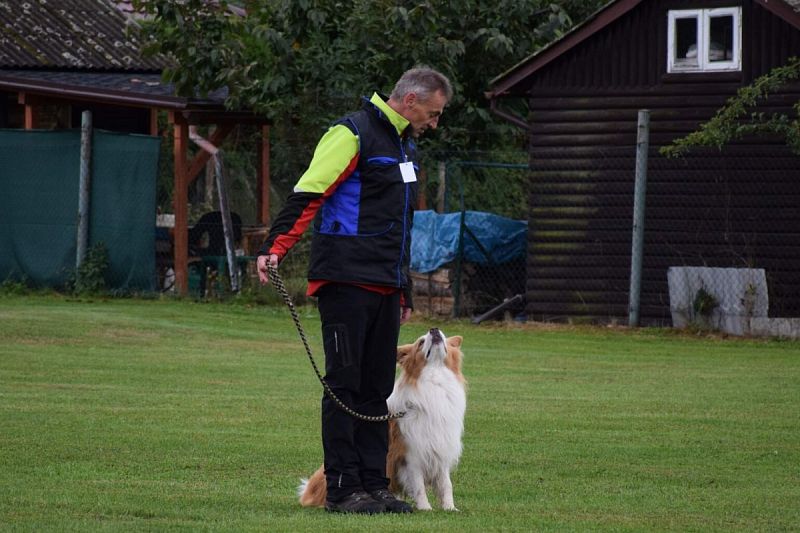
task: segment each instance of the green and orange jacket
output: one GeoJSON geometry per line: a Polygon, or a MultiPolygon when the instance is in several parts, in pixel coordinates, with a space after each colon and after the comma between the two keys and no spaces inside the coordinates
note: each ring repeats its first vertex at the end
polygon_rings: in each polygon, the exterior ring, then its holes
{"type": "Polygon", "coordinates": [[[327,281],[360,285],[381,292],[401,289],[404,306],[412,307],[411,284],[409,273],[411,225],[418,192],[418,184],[413,175],[401,172],[401,163],[412,167],[417,171],[415,146],[408,121],[389,106],[377,92],[369,99],[365,99],[361,109],[336,121],[319,142],[309,167],[299,180],[273,225],[267,238],[259,251],[259,255],[276,254],[282,260],[314,220],[308,277],[310,294],[327,281]]]}

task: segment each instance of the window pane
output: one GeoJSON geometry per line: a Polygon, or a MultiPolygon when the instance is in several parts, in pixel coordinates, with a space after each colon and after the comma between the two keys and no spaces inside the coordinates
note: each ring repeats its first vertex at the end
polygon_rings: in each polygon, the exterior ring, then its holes
{"type": "Polygon", "coordinates": [[[734,18],[731,14],[726,16],[710,17],[710,40],[708,54],[708,59],[710,62],[729,61],[733,60],[733,40],[734,18]]]}
{"type": "Polygon", "coordinates": [[[695,16],[691,18],[679,18],[675,20],[675,66],[682,67],[698,67],[697,46],[697,34],[698,20],[695,16]]]}

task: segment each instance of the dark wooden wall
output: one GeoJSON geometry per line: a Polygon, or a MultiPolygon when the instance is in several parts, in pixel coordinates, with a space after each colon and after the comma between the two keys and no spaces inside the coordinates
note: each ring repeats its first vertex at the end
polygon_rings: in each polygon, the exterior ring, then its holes
{"type": "MultiPolygon", "coordinates": [[[[530,90],[531,161],[527,312],[534,319],[584,318],[601,320],[627,319],[637,118],[638,109],[651,110],[650,155],[641,314],[644,323],[670,324],[666,271],[669,266],[764,267],[768,276],[771,316],[800,316],[800,160],[774,139],[749,139],[724,149],[699,151],[680,160],[665,160],[656,149],[696,129],[700,123],[710,118],[738,88],[800,52],[800,31],[753,2],[743,1],[743,71],[738,73],[666,74],[667,9],[730,6],[736,2],[701,2],[648,0],[537,72],[530,90]]],[[[800,84],[773,96],[762,110],[792,113],[791,105],[800,99],[800,84]]]]}
{"type": "Polygon", "coordinates": [[[88,102],[81,102],[71,104],[71,118],[73,127],[80,127],[81,121],[81,115],[84,110],[92,111],[93,124],[95,128],[127,133],[150,134],[150,114],[149,109],[143,108],[125,107],[99,104],[88,102]]]}

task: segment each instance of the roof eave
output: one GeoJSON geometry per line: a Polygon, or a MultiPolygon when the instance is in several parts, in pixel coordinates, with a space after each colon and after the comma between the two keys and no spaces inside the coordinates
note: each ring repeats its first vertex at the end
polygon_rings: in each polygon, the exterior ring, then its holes
{"type": "Polygon", "coordinates": [[[579,25],[557,40],[551,43],[522,61],[490,82],[490,89],[486,94],[487,99],[492,99],[512,95],[523,95],[524,91],[513,89],[525,79],[566,52],[582,42],[638,5],[643,0],[614,0],[601,8],[579,25]]]}
{"type": "MultiPolygon", "coordinates": [[[[174,96],[142,94],[81,86],[49,83],[42,81],[3,75],[0,72],[0,89],[21,92],[27,92],[50,97],[69,99],[88,100],[101,103],[145,107],[156,107],[171,110],[184,110],[193,103],[190,99],[174,96]]],[[[203,102],[197,102],[202,106],[203,102]]]]}
{"type": "Polygon", "coordinates": [[[800,29],[800,12],[782,0],[755,0],[755,2],[793,26],[798,29],[800,29]]]}

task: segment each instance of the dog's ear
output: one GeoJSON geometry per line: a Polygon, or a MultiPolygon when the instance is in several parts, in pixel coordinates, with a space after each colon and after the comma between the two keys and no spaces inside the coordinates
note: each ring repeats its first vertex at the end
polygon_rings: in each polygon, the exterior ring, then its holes
{"type": "Polygon", "coordinates": [[[397,347],[397,352],[396,359],[398,363],[401,363],[403,359],[411,353],[414,346],[413,344],[402,345],[397,347]]]}
{"type": "Polygon", "coordinates": [[[461,336],[451,336],[453,337],[448,337],[447,341],[448,345],[452,346],[453,347],[458,348],[462,345],[463,337],[461,336]]]}

